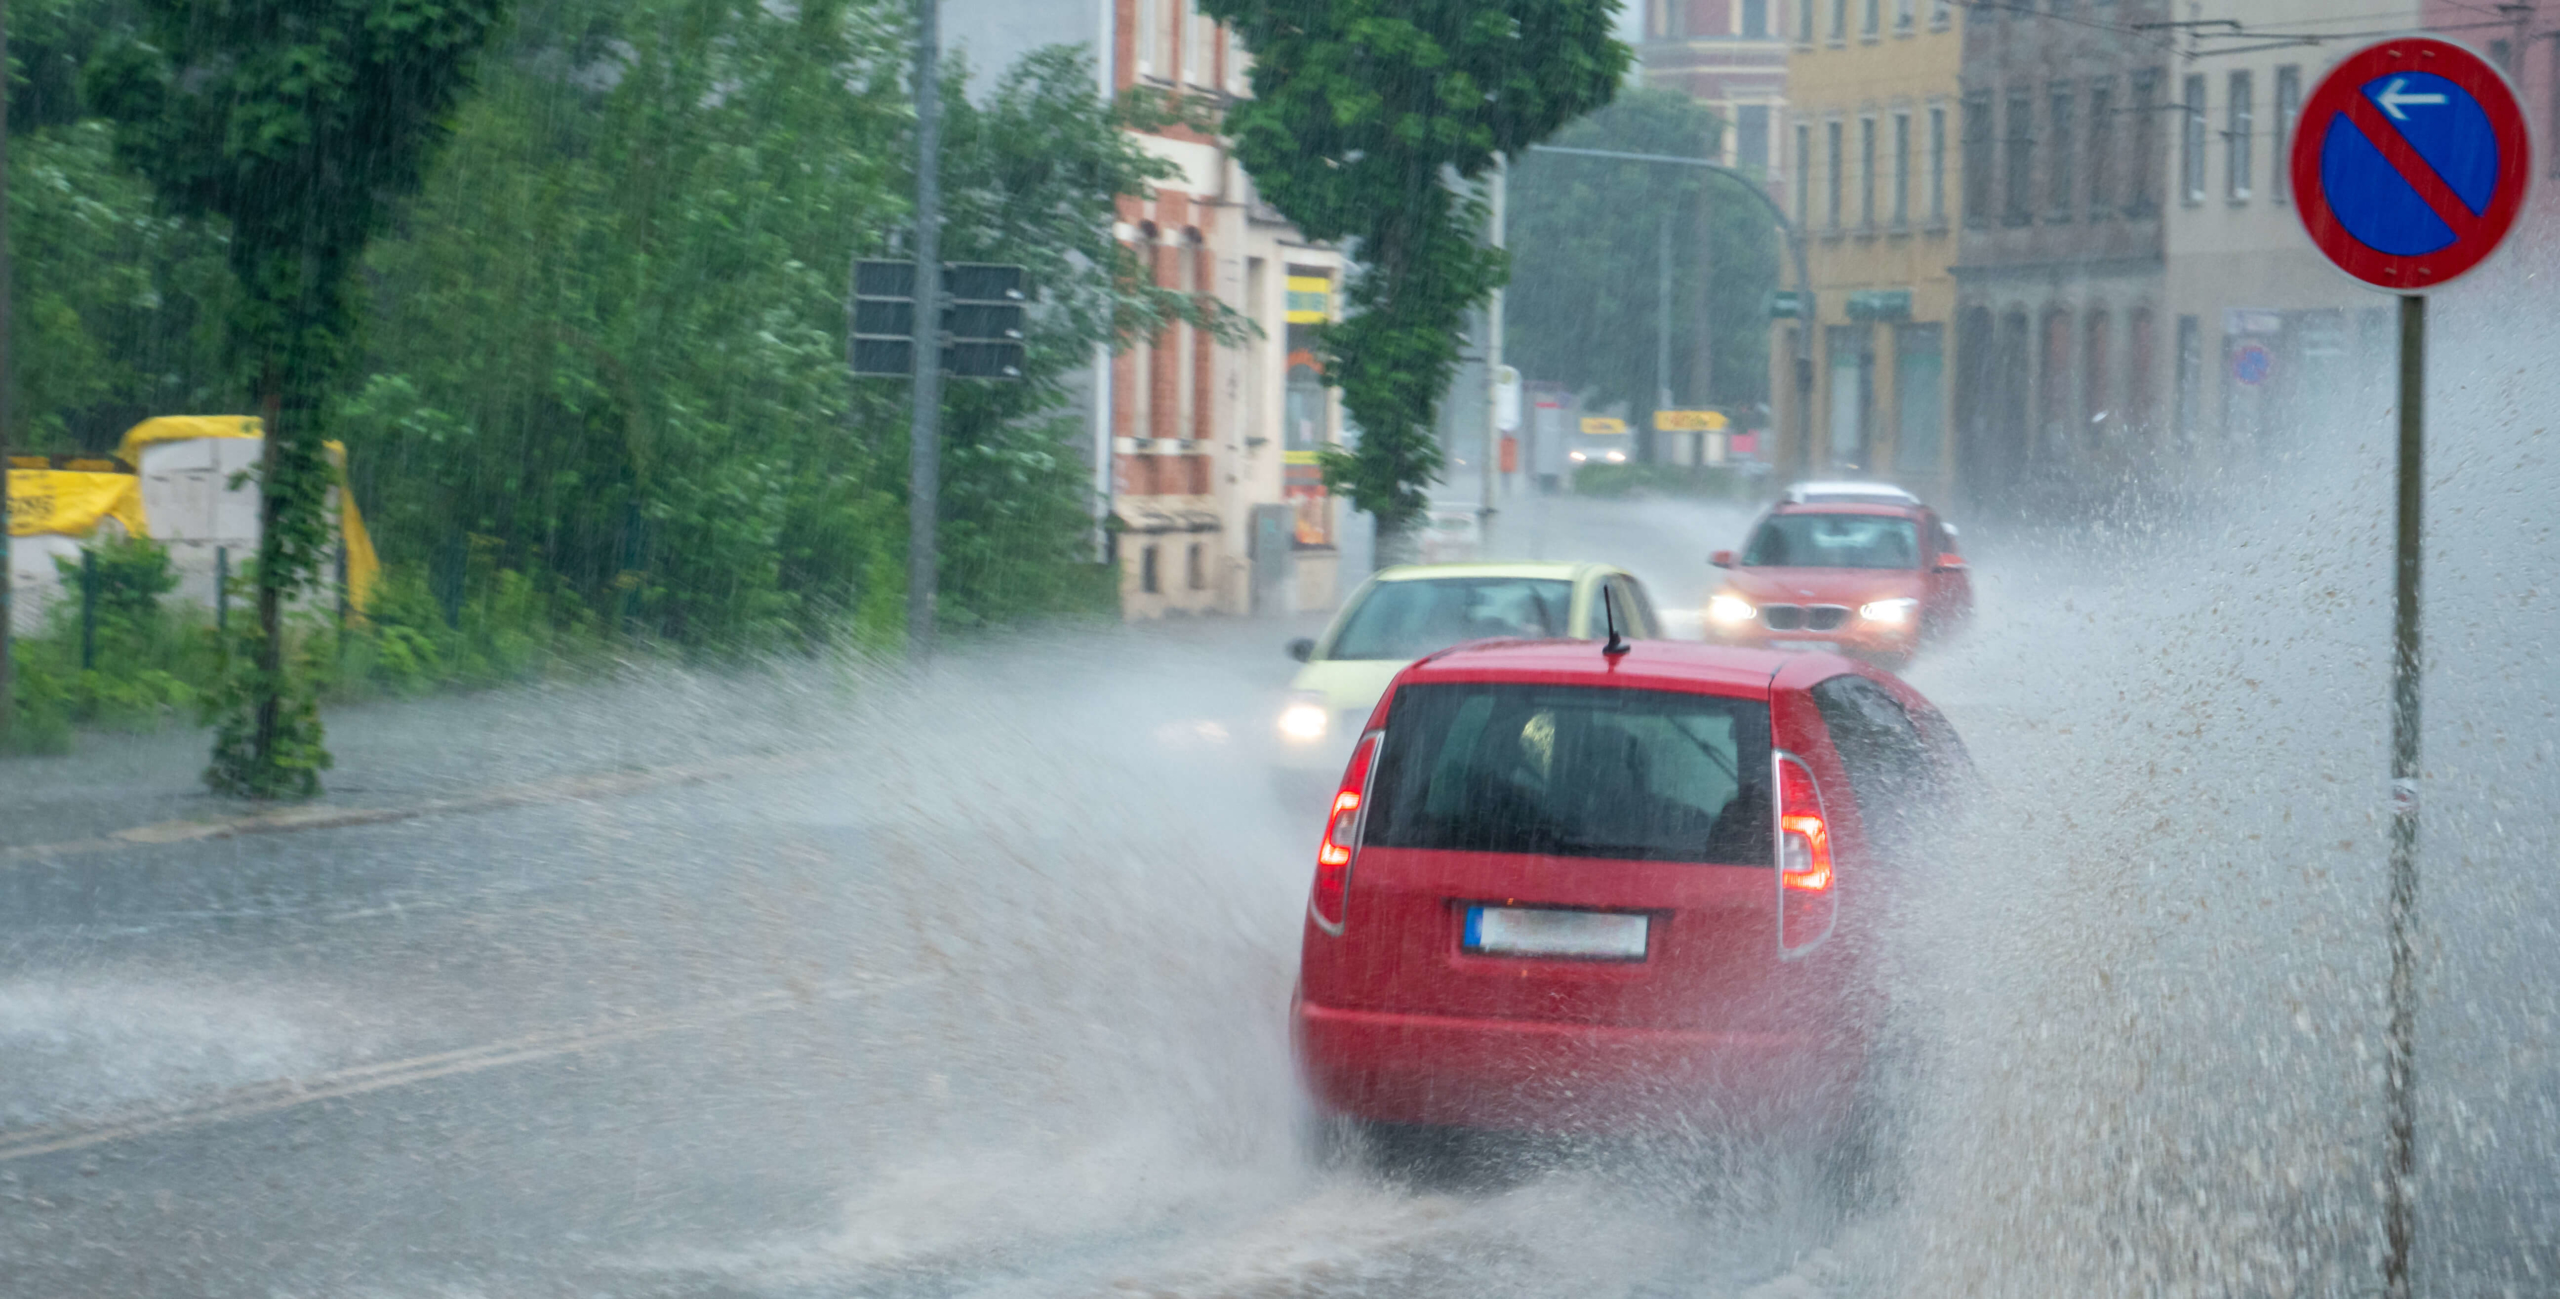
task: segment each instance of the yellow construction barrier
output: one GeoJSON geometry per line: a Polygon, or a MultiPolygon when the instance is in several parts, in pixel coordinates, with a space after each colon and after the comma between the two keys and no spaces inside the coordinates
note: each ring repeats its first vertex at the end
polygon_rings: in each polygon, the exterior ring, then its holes
{"type": "Polygon", "coordinates": [[[131,536],[148,536],[137,476],[126,473],[14,468],[7,471],[9,506],[9,534],[15,536],[59,535],[77,538],[89,536],[103,520],[113,519],[131,536]]]}

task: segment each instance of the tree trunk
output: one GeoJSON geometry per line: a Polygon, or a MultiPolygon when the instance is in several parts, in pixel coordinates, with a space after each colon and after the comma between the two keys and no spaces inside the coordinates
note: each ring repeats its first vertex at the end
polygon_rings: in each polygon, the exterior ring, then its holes
{"type": "Polygon", "coordinates": [[[261,527],[257,581],[257,619],[260,637],[255,687],[252,771],[263,772],[272,769],[283,687],[283,639],[280,583],[286,566],[282,559],[281,496],[275,489],[280,458],[279,446],[288,432],[281,427],[282,399],[281,384],[272,368],[268,369],[260,404],[265,428],[262,448],[261,527]]]}

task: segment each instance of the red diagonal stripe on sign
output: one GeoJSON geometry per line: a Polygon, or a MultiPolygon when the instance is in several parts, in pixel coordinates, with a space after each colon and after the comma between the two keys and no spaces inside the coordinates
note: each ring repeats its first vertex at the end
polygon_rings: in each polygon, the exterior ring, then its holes
{"type": "Polygon", "coordinates": [[[2366,95],[2359,90],[2347,96],[2347,104],[2340,110],[2454,233],[2458,244],[2469,241],[2478,231],[2481,221],[2366,95]]]}

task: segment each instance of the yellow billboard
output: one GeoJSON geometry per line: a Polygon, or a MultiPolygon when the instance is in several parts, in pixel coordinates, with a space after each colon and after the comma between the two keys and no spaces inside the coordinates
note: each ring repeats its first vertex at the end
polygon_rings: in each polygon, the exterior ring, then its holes
{"type": "Polygon", "coordinates": [[[1728,422],[1723,413],[1713,410],[1655,410],[1654,415],[1654,428],[1658,431],[1683,432],[1718,432],[1727,430],[1728,422]]]}

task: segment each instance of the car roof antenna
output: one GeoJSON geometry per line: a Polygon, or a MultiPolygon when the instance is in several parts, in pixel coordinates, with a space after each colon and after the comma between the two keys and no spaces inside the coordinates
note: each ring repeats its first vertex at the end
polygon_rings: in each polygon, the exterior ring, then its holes
{"type": "Polygon", "coordinates": [[[1602,649],[1604,656],[1614,657],[1626,655],[1633,647],[1620,635],[1614,613],[1613,588],[1605,583],[1602,590],[1606,625],[1608,638],[1602,649]]]}

